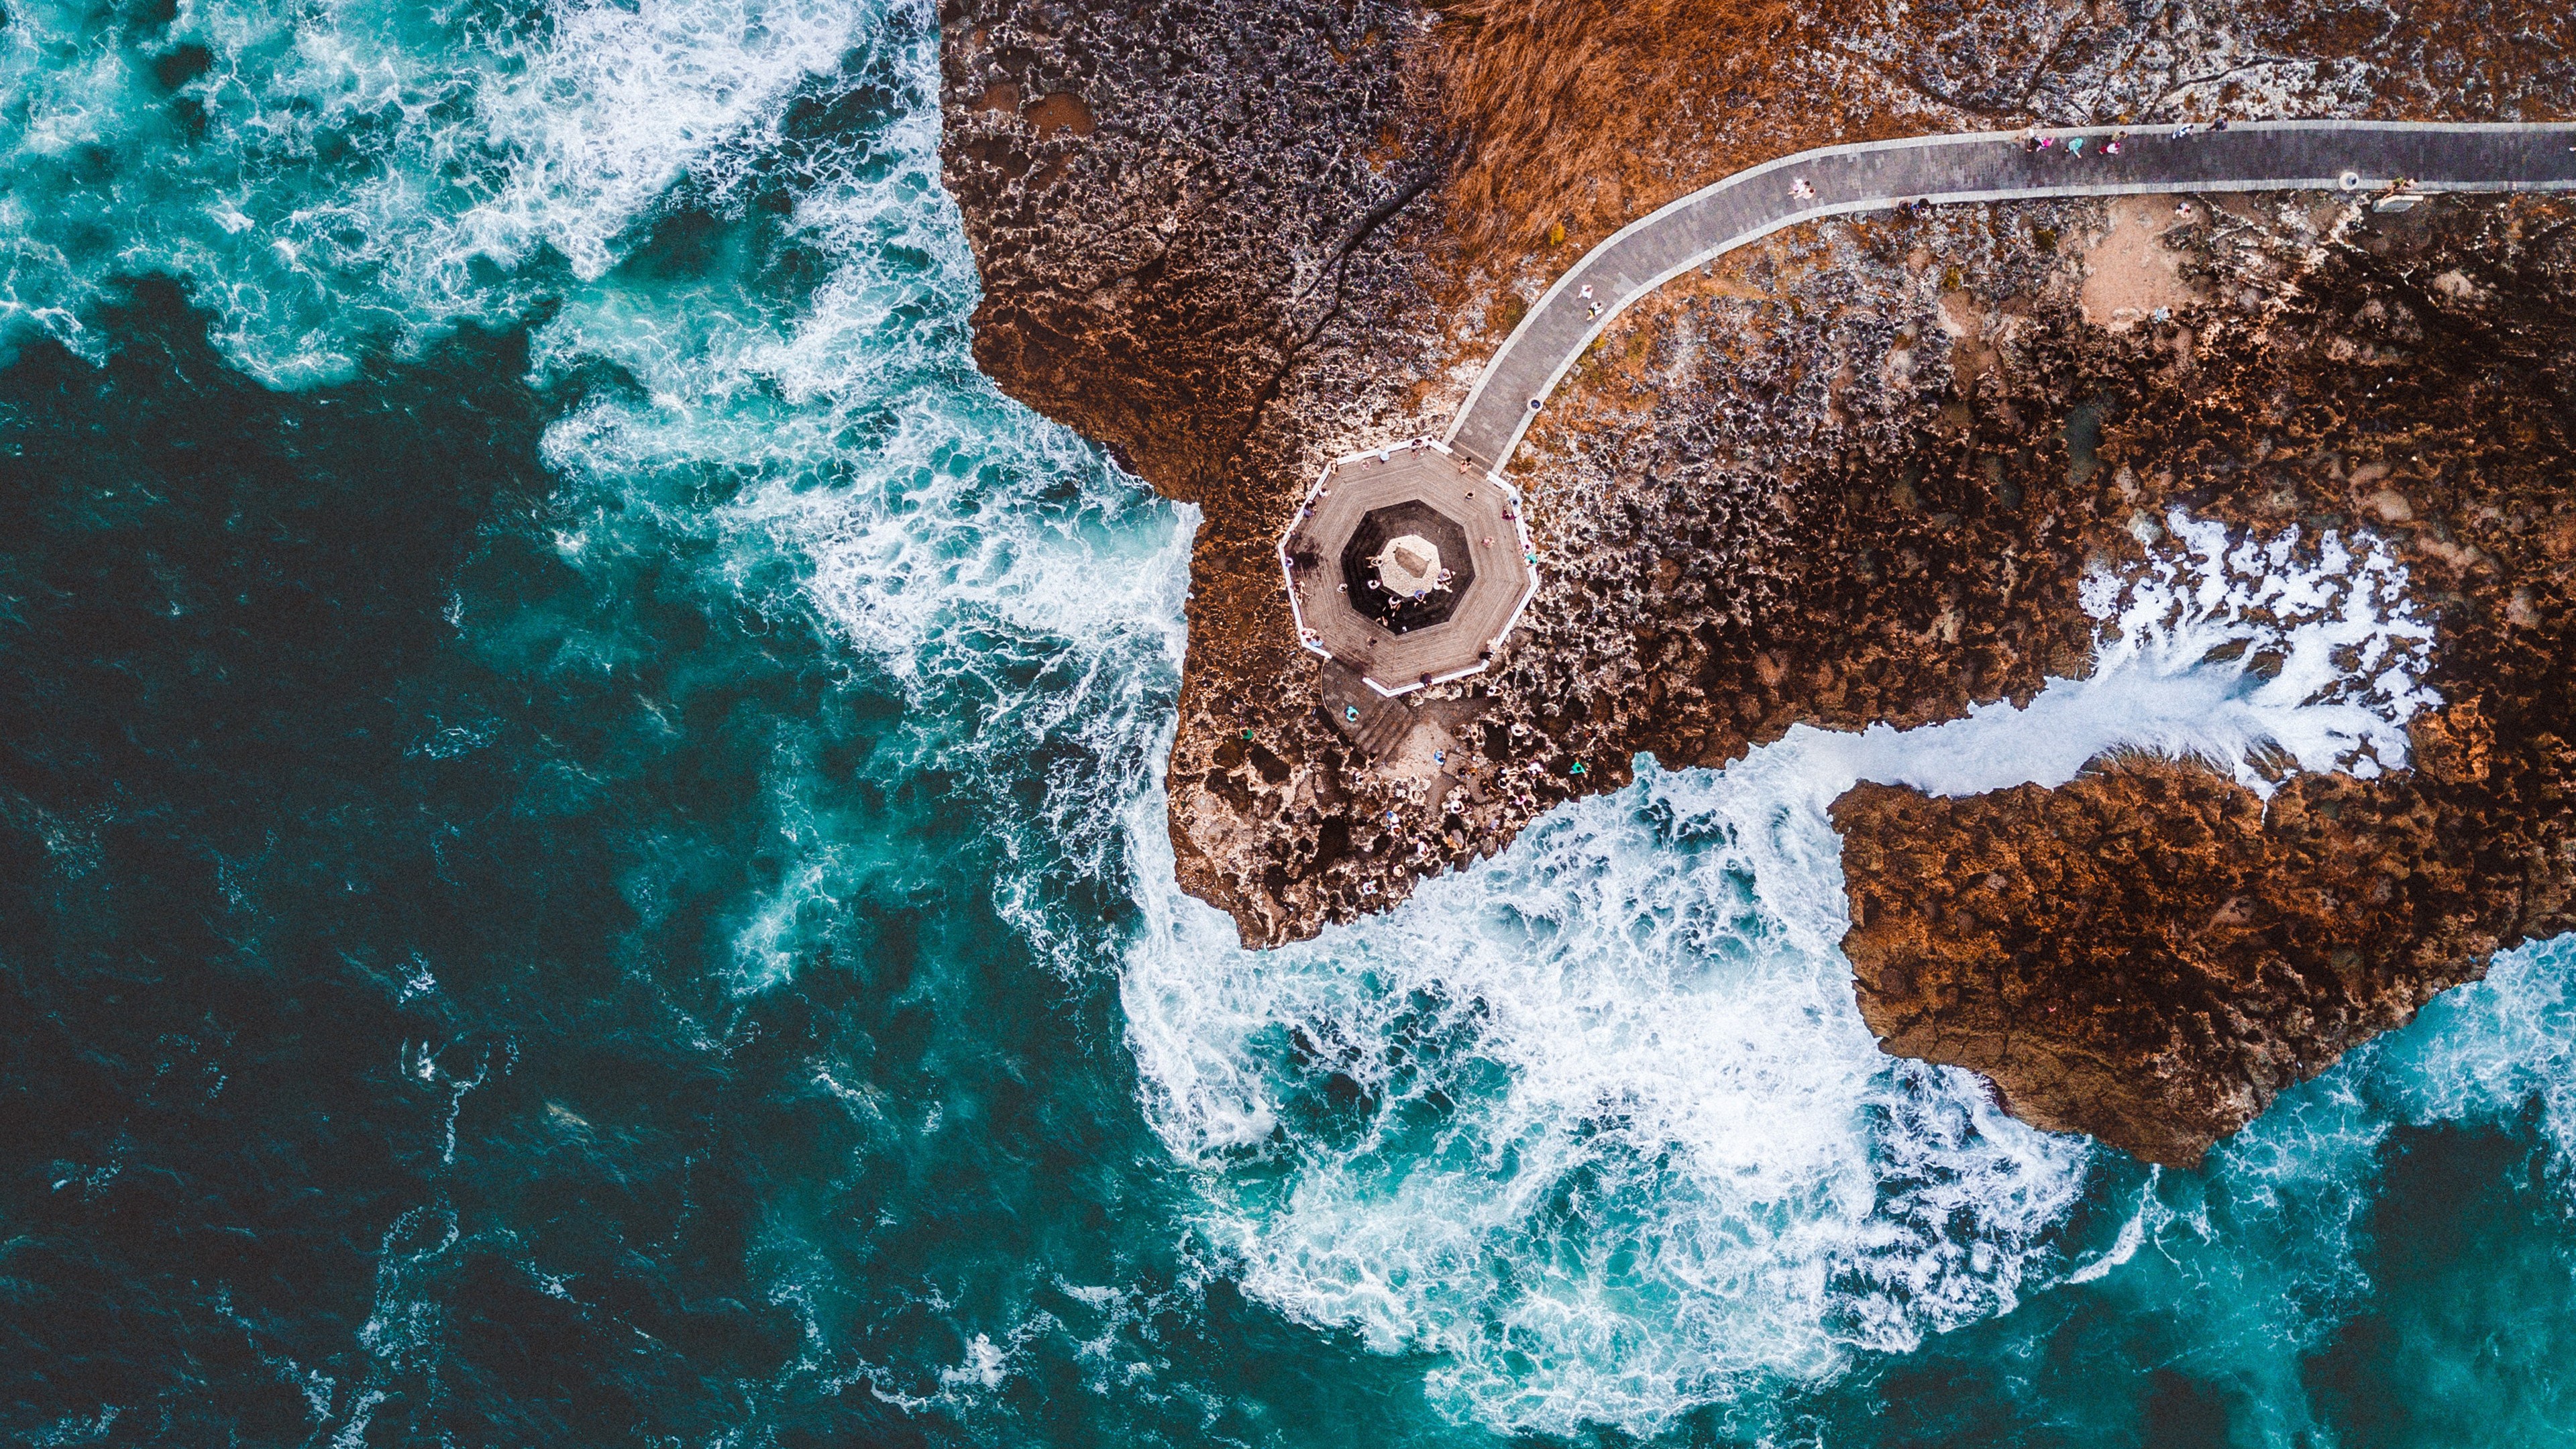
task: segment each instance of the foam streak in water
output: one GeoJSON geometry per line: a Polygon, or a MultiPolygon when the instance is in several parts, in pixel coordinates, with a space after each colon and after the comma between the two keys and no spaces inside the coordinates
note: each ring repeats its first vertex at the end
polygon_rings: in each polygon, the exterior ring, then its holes
{"type": "Polygon", "coordinates": [[[464,320],[505,323],[562,277],[598,279],[623,256],[633,231],[685,176],[717,190],[752,157],[774,150],[786,99],[830,73],[883,18],[874,8],[820,0],[642,0],[634,6],[566,0],[531,16],[478,7],[414,7],[355,0],[291,7],[210,0],[184,6],[166,29],[104,7],[38,2],[11,7],[0,53],[0,164],[9,174],[0,227],[0,348],[35,331],[94,354],[102,343],[83,320],[116,275],[162,271],[192,278],[227,350],[253,374],[290,387],[345,376],[370,341],[421,342],[464,320]],[[205,68],[165,95],[167,56],[201,48],[205,68]]]}
{"type": "Polygon", "coordinates": [[[1440,1352],[1434,1387],[1454,1410],[1511,1430],[1562,1434],[1598,1421],[1649,1434],[1690,1408],[1832,1375],[1858,1351],[1907,1349],[1931,1333],[2009,1309],[2031,1283],[2103,1274],[2135,1252],[2150,1223],[2075,1269],[2051,1240],[2085,1183],[2087,1148],[2005,1119],[1970,1075],[1883,1056],[1858,1014],[1838,944],[1848,923],[1828,805],[1862,779],[1955,794],[2066,780],[2109,750],[2140,749],[2204,758],[2259,785],[2267,755],[2311,766],[2402,757],[2402,717],[2427,699],[2405,670],[2426,633],[2405,606],[2403,573],[2375,546],[2357,560],[2334,539],[2304,559],[2290,539],[2260,550],[2176,514],[2171,548],[2131,581],[2097,577],[2085,597],[2109,626],[2090,679],[2052,682],[2026,710],[1996,704],[1939,727],[1840,734],[1803,727],[1720,774],[1642,769],[1634,787],[1556,811],[1489,865],[1430,884],[1394,915],[1258,958],[1239,953],[1205,912],[1171,899],[1131,961],[1124,993],[1157,1127],[1214,1185],[1213,1231],[1249,1289],[1302,1320],[1353,1327],[1376,1347],[1440,1352]],[[2245,661],[2268,652],[2283,662],[2268,678],[2245,661]]]}

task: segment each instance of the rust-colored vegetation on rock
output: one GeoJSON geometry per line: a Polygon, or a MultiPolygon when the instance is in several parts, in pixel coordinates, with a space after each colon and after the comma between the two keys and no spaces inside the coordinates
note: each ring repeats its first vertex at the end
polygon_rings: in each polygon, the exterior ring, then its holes
{"type": "Polygon", "coordinates": [[[1804,105],[1804,129],[1853,119],[1833,98],[1828,75],[1783,61],[1816,53],[1831,30],[1834,6],[1779,0],[1566,0],[1452,0],[1435,6],[1439,21],[1420,41],[1442,122],[1462,141],[1462,162],[1441,198],[1451,238],[1473,262],[1498,247],[1529,251],[1557,224],[1565,228],[1567,256],[1668,199],[1778,152],[1787,105],[1804,105]]]}

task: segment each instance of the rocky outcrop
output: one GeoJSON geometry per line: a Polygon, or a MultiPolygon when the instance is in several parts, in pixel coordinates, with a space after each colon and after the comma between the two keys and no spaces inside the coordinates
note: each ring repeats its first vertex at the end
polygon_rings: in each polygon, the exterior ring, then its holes
{"type": "MultiPolygon", "coordinates": [[[[2436,930],[2449,905],[2373,917],[2390,980],[2319,1016],[2320,975],[2285,955],[2311,1017],[2248,999],[2240,1045],[2200,1051],[2182,1018],[2077,1043],[2105,1064],[2171,1063],[2172,1127],[2155,1136],[2157,1092],[2054,1102],[1981,1046],[1943,1056],[1993,1074],[2019,1109],[2178,1161],[2239,1108],[2253,1104],[2470,969],[2485,946],[2546,924],[2568,867],[2537,822],[2564,596],[2549,562],[2567,390],[2543,336],[2565,310],[2564,209],[2543,202],[2446,203],[2408,218],[2366,218],[2339,197],[2238,198],[2101,248],[2113,214],[2095,203],[1969,209],[1801,227],[1676,283],[1623,319],[1555,399],[1515,463],[1542,549],[1542,593],[1493,673],[1342,722],[1340,683],[1295,647],[1270,545],[1323,458],[1440,426],[1519,307],[1590,238],[1749,159],[1851,135],[2241,105],[2252,83],[2297,109],[2479,115],[2576,101],[2569,17],[2533,10],[2512,42],[2432,13],[2342,37],[2310,10],[2224,5],[2162,28],[2088,6],[2052,9],[2024,49],[1844,22],[1831,8],[1721,16],[1771,38],[1696,72],[1655,48],[1699,21],[1668,5],[1529,16],[1509,6],[1251,0],[1223,7],[949,0],[943,15],[949,175],[985,276],[976,355],[1013,395],[1105,442],[1163,492],[1200,503],[1181,714],[1168,779],[1174,849],[1184,887],[1230,912],[1250,945],[1276,944],[1404,898],[1418,878],[1489,854],[1554,802],[1624,783],[1633,756],[1717,766],[1799,724],[1930,723],[2085,669],[2094,637],[2076,583],[2094,561],[2136,557],[2136,521],[2174,503],[2250,530],[2366,524],[2399,540],[2440,622],[2442,668],[2494,672],[2479,699],[2493,792],[2423,795],[2425,858],[2453,862],[2472,822],[2518,821],[2524,891],[2511,911],[2436,930]],[[1656,99],[1632,106],[1601,89],[1609,76],[1656,99]]],[[[1943,974],[1979,950],[1864,864],[1852,867],[1853,894],[1884,904],[1853,941],[1879,972],[1919,957],[1904,1012],[1862,1000],[1896,1051],[1993,1040],[2004,1005],[1943,974]]],[[[2153,794],[2023,804],[2034,823],[2171,814],[2228,841],[2170,908],[2310,846],[2239,828],[2235,785],[2182,772],[2153,794]]],[[[1956,852],[1969,804],[1872,795],[1847,806],[1856,863],[1874,842],[1956,852]]],[[[2242,933],[2203,965],[2202,1004],[2273,979],[2242,933]]],[[[2449,714],[2418,747],[2475,756],[2484,737],[2449,714]]],[[[2460,890],[2489,890],[2507,873],[2472,850],[2460,890]]],[[[2033,963],[2034,980],[2080,977],[2073,960],[2033,963]]]]}
{"type": "Polygon", "coordinates": [[[2316,1075],[2353,1044],[2407,1021],[2436,991],[2479,974],[2520,904],[2489,889],[2468,841],[2442,827],[2443,805],[2411,778],[2370,786],[2339,774],[2295,779],[2270,801],[2195,764],[2132,759],[2054,790],[2030,786],[1956,801],[1866,784],[1836,803],[1855,924],[1845,942],[1866,1016],[1888,1051],[1981,1071],[2015,1115],[2052,1130],[2088,1132],[2150,1161],[2192,1167],[2213,1143],[2253,1119],[2280,1090],[2316,1075]]]}
{"type": "MultiPolygon", "coordinates": [[[[1219,503],[1229,519],[1276,492],[1284,412],[1328,393],[1339,351],[1362,344],[1350,309],[1412,299],[1413,259],[1388,243],[1387,227],[1443,173],[1438,140],[1406,109],[1403,58],[1424,17],[1409,5],[1290,0],[1239,6],[1135,6],[1079,0],[968,0],[945,13],[946,170],[985,280],[974,329],[977,361],[1026,403],[1117,449],[1127,464],[1178,498],[1219,503]]],[[[1419,355],[1379,359],[1379,366],[1426,363],[1419,355]]]]}
{"type": "MultiPolygon", "coordinates": [[[[1333,443],[1431,431],[1431,418],[1401,396],[1442,364],[1418,236],[1451,158],[1407,68],[1428,16],[1407,3],[1296,0],[1220,6],[954,0],[943,10],[947,177],[984,275],[985,297],[975,316],[977,361],[1019,399],[1096,439],[1165,494],[1205,506],[1193,554],[1189,652],[1174,770],[1173,839],[1184,888],[1233,912],[1251,942],[1309,933],[1325,918],[1310,902],[1287,900],[1290,866],[1355,831],[1362,815],[1339,786],[1349,755],[1314,717],[1320,680],[1296,642],[1270,547],[1333,443]],[[1274,778],[1213,762],[1249,726],[1260,735],[1260,758],[1295,762],[1274,778]],[[1260,802],[1285,789],[1307,802],[1296,826],[1260,802]],[[1050,126],[1040,106],[1082,119],[1050,126]]],[[[1350,911],[1366,901],[1346,883],[1350,911]]]]}
{"type": "Polygon", "coordinates": [[[2142,408],[2103,445],[2144,502],[2179,501],[2263,539],[2289,526],[2363,528],[2389,541],[2434,609],[2433,684],[2449,704],[2411,721],[2410,769],[2365,781],[2341,774],[2289,777],[2269,800],[2194,763],[2128,761],[2055,790],[2027,787],[1959,801],[1866,785],[1836,804],[1855,925],[1846,940],[1865,1016],[1890,1050],[1976,1068],[2030,1121],[2094,1134],[2155,1161],[2185,1164],[2366,1037],[2407,1021],[2437,990],[2477,975],[2498,947],[2576,928],[2576,755],[2567,738],[2576,705],[2576,208],[2551,203],[2470,210],[2356,231],[2232,354],[2203,363],[2188,391],[2142,408]]]}

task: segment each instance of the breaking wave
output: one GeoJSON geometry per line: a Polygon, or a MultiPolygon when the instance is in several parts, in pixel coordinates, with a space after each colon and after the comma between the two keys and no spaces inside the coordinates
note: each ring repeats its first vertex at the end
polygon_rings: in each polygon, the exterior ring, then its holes
{"type": "MultiPolygon", "coordinates": [[[[1712,1403],[1759,1427],[1776,1398],[2069,1285],[2106,1285],[2180,1257],[2236,1272],[2246,1344],[2277,1345],[2322,1301],[2357,1292],[2351,1235],[2390,1123],[2538,1118],[2561,1163],[2576,1144],[2576,951],[2523,951],[2299,1094],[2221,1152],[2207,1180],[2152,1173],[2003,1117],[1970,1075],[1881,1056],[1852,1003],[1831,799],[1864,778],[1955,794],[2067,777],[2125,747],[2206,757],[2262,790],[2283,770],[2398,766],[2427,636],[2393,560],[2366,539],[2252,544],[2176,515],[2146,570],[2087,586],[2105,635],[2095,674],[1922,731],[1795,732],[1723,773],[1642,769],[1631,788],[1557,810],[1495,861],[1427,885],[1398,912],[1260,956],[1174,886],[1159,774],[1177,683],[1192,510],[1158,502],[1080,441],[1001,398],[970,363],[974,270],[937,172],[936,17],[929,6],[704,0],[456,6],[183,4],[162,21],[62,0],[30,0],[0,26],[0,349],[34,335],[103,356],[88,319],[122,274],[182,275],[236,363],[278,387],[314,384],[463,324],[531,325],[536,379],[572,401],[544,441],[565,493],[555,547],[574,568],[656,553],[775,626],[822,629],[912,709],[868,778],[947,790],[1004,857],[995,906],[1067,982],[1116,981],[1146,1118],[1198,1188],[1206,1265],[1297,1322],[1352,1332],[1378,1351],[1429,1353],[1432,1397],[1455,1417],[1517,1432],[1654,1431],[1712,1403]]],[[[923,865],[828,826],[851,775],[784,741],[768,782],[790,860],[732,927],[727,983],[748,997],[793,980],[817,902],[852,900],[923,865]]],[[[993,1393],[1016,1371],[1020,1340],[965,1326],[941,1395],[993,1393]]],[[[386,1238],[383,1323],[399,1321],[406,1243],[437,1236],[427,1209],[386,1238]]]]}
{"type": "Polygon", "coordinates": [[[838,75],[845,57],[889,28],[882,8],[793,0],[411,6],[354,0],[315,8],[224,2],[127,9],[40,0],[14,6],[0,37],[0,160],[13,179],[0,213],[8,251],[0,277],[0,344],[31,327],[94,356],[103,344],[82,319],[117,276],[157,270],[192,279],[228,353],[260,378],[288,386],[346,376],[370,342],[413,346],[462,321],[507,322],[568,281],[596,281],[632,251],[636,224],[666,204],[675,185],[720,190],[776,147],[790,96],[838,75]]]}
{"type": "MultiPolygon", "coordinates": [[[[2087,1143],[2036,1132],[2001,1114],[1972,1074],[1883,1056],[1859,1015],[1839,945],[1847,920],[1830,802],[1863,779],[1954,795],[2070,779],[2090,761],[2123,749],[2204,758],[2264,789],[2282,768],[2354,768],[2359,751],[2402,763],[2404,715],[2431,700],[2406,671],[2428,634],[2407,604],[2405,572],[2375,543],[2255,546],[2177,512],[2166,545],[2129,579],[2097,572],[2084,598],[2104,627],[2093,674],[1940,726],[1843,734],[1802,727],[1724,771],[1662,772],[1643,759],[1631,788],[1555,811],[1493,862],[1428,885],[1391,916],[1256,958],[1232,949],[1226,926],[1171,895],[1129,964],[1124,993],[1151,1113],[1166,1142],[1218,1184],[1213,1232],[1252,1291],[1304,1321],[1353,1329],[1375,1348],[1440,1354],[1432,1383],[1453,1412],[1514,1432],[1569,1434],[1592,1422],[1650,1435],[1703,1405],[1737,1404],[1739,1423],[1783,1390],[1827,1380],[1863,1354],[1909,1351],[1931,1334],[2006,1312],[2035,1288],[2099,1279],[2136,1251],[2143,1226],[2088,1256],[2060,1241],[2095,1164],[2087,1143]]],[[[1168,878],[1168,862],[1153,861],[1140,888],[1168,878]]]]}

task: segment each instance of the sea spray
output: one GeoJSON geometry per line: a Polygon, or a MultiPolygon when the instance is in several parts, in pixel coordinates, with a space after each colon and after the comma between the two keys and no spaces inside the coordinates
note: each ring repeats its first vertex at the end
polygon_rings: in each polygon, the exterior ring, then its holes
{"type": "Polygon", "coordinates": [[[1216,1185],[1211,1230],[1253,1291],[1301,1320],[1353,1328],[1375,1347],[1440,1353],[1433,1381],[1451,1410],[1507,1431],[1566,1434],[1595,1421],[1650,1435],[1701,1405],[1768,1399],[1843,1371],[1856,1353],[1908,1351],[1933,1333],[2007,1311],[2034,1285],[2110,1271],[2110,1255],[2077,1263],[2053,1236],[2084,1192],[2089,1149],[2006,1119],[1971,1074],[1883,1057],[1858,1015],[1838,943],[1847,924],[1829,803],[1862,779],[1955,794],[2071,779],[2087,762],[2127,748],[2200,758],[2262,785],[2252,763],[2274,753],[2315,768],[2404,757],[2400,722],[2427,698],[2405,671],[2427,633],[2410,612],[2404,572],[2378,544],[2257,547],[2177,512],[2172,539],[2132,580],[2097,573],[2085,598],[2107,627],[2089,678],[2053,681],[2026,709],[1995,703],[1941,726],[1844,734],[1801,726],[1722,772],[1662,772],[1643,760],[1631,788],[1554,811],[1492,863],[1426,885],[1396,913],[1253,959],[1240,956],[1203,912],[1176,905],[1138,943],[1123,991],[1157,1129],[1216,1185]],[[2267,651],[2289,662],[2268,679],[2247,663],[2267,651]]]}
{"type": "MultiPolygon", "coordinates": [[[[1851,1011],[1828,801],[1861,777],[1953,791],[2067,777],[2106,747],[2196,754],[2262,789],[2279,769],[2397,765],[2427,639],[2389,555],[2366,537],[2257,543],[2174,517],[2145,571],[2096,576],[2109,635],[2095,676],[1931,731],[1800,732],[1722,774],[1665,773],[1550,815],[1500,858],[1317,943],[1256,957],[1174,884],[1162,799],[1193,512],[1156,501],[1085,444],[999,397],[968,357],[973,266],[938,180],[937,21],[929,6],[231,7],[191,0],[167,24],[79,5],[13,5],[0,32],[0,349],[39,336],[107,357],[100,305],[132,271],[182,276],[232,363],[280,387],[350,377],[467,324],[533,327],[533,374],[564,409],[546,433],[548,573],[435,581],[441,636],[492,670],[458,688],[416,658],[382,692],[436,696],[393,751],[434,783],[416,800],[349,779],[166,916],[222,921],[244,954],[164,982],[192,1010],[65,1066],[128,1058],[150,1079],[109,1103],[95,1144],[42,1162],[31,1215],[212,1181],[209,1158],[173,1173],[154,1126],[197,1097],[267,1146],[232,1201],[259,1205],[267,1264],[191,1304],[242,1230],[223,1201],[153,1200],[177,1256],[61,1271],[45,1255],[125,1240],[77,1217],[16,1239],[12,1275],[57,1289],[45,1317],[115,1301],[104,1401],[52,1406],[28,1437],[70,1443],[156,1422],[207,1442],[260,1430],[189,1415],[274,1396],[284,1438],[483,1437],[573,1404],[568,1433],[748,1443],[795,1432],[1004,1443],[1481,1441],[1489,1429],[1653,1428],[1713,1404],[1748,1432],[1812,1411],[1831,1442],[1926,1442],[1894,1416],[1948,1398],[1995,1416],[1946,1437],[2134,1438],[2138,1382],[2183,1371],[2248,1395],[2247,1431],[2285,1441],[2312,1421],[2300,1356],[2330,1353],[2411,1243],[2375,1248],[2382,1164],[2430,1133],[2531,1141],[2563,1224],[2576,1085],[2568,950],[2523,951],[2283,1102],[2194,1174],[2156,1174],[2010,1121],[1962,1074],[1879,1057],[1851,1011]],[[456,903],[415,885],[519,844],[474,908],[545,912],[615,870],[574,934],[601,958],[387,939],[372,901],[442,925],[456,903]],[[310,995],[192,1000],[209,978],[240,994],[292,929],[350,968],[310,995]],[[372,972],[412,1033],[348,1070],[315,1050],[364,1017],[372,972]],[[355,799],[372,838],[317,864],[310,923],[294,920],[294,862],[355,799]],[[252,1113],[262,1073],[284,1062],[339,1135],[252,1113]],[[1966,1353],[1948,1395],[1879,1386],[1966,1353]],[[1453,1425],[1419,1422],[1392,1381],[1422,1377],[1453,1425]],[[1303,1324],[1432,1358],[1382,1364],[1303,1324]],[[427,1178],[384,1187],[377,1153],[414,1153],[427,1178]],[[1265,1308],[1211,1310],[1234,1280],[1265,1308]]],[[[52,813],[11,798],[86,940],[126,919],[153,879],[123,874],[116,812],[52,813]]],[[[2353,1378],[2476,1372],[2515,1342],[2466,1333],[2353,1378]]],[[[213,634],[168,679],[176,699],[234,642],[213,634]]],[[[306,758],[313,712],[287,711],[282,750],[306,758]]],[[[2550,1433],[2549,1403],[2492,1438],[2550,1433]]]]}
{"type": "Polygon", "coordinates": [[[2434,632],[2411,593],[2409,573],[2384,541],[2368,534],[2325,530],[2312,540],[2296,525],[2263,535],[2195,517],[2178,508],[2168,511],[2161,532],[2142,517],[2136,523],[2149,552],[2144,568],[2125,573],[2097,563],[2080,585],[2079,601],[2103,626],[2094,677],[2117,687],[2142,676],[2167,680],[2188,670],[2229,683],[2229,701],[2190,724],[2198,739],[2149,732],[2131,742],[2140,747],[2203,757],[2267,798],[2282,766],[2259,758],[2267,753],[2308,772],[2340,769],[2365,780],[2406,763],[2406,721],[2441,701],[2422,681],[2434,632]],[[2231,669],[2197,668],[2224,659],[2231,669]]]}
{"type": "Polygon", "coordinates": [[[840,71],[845,56],[916,20],[911,10],[796,0],[648,0],[636,6],[434,7],[353,3],[311,8],[196,0],[165,21],[103,7],[45,3],[12,6],[0,50],[0,162],[10,175],[0,278],[0,348],[34,332],[96,357],[103,343],[82,321],[119,276],[160,270],[189,278],[228,352],[252,374],[285,386],[346,377],[370,344],[415,349],[461,322],[505,323],[567,284],[601,278],[633,247],[637,228],[683,183],[719,192],[755,159],[774,155],[789,100],[840,71]]]}

